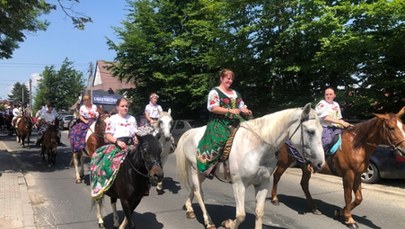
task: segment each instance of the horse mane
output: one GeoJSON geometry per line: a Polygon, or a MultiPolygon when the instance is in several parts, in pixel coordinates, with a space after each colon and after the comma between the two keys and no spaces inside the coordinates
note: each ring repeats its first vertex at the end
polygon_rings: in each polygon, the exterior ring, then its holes
{"type": "Polygon", "coordinates": [[[376,132],[382,124],[382,120],[377,118],[378,117],[374,117],[374,118],[361,122],[346,130],[344,130],[344,132],[346,131],[354,134],[353,143],[353,148],[357,149],[361,147],[366,143],[369,136],[371,132],[376,132]]]}
{"type": "MultiPolygon", "coordinates": [[[[265,139],[269,140],[270,139],[267,135],[270,133],[275,132],[280,132],[280,133],[286,130],[286,125],[291,121],[291,117],[297,110],[301,110],[301,108],[289,108],[291,109],[287,109],[268,114],[261,117],[255,118],[241,124],[241,125],[245,125],[248,127],[246,128],[253,127],[254,131],[260,132],[260,135],[264,137],[265,135],[265,139]],[[273,120],[278,120],[276,121],[273,120]],[[270,129],[271,131],[268,130],[270,129]]],[[[278,136],[273,136],[276,137],[280,137],[278,136]]]]}

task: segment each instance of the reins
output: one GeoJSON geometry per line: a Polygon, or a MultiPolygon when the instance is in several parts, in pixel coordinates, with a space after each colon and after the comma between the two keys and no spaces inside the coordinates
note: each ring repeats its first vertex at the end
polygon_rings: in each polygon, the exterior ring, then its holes
{"type": "Polygon", "coordinates": [[[388,131],[384,122],[383,129],[384,127],[384,132],[387,138],[387,140],[389,144],[393,149],[393,150],[397,150],[401,152],[403,151],[399,148],[397,147],[400,145],[405,141],[405,139],[400,140],[397,144],[392,143],[389,136],[388,131]]]}
{"type": "MultiPolygon", "coordinates": [[[[141,152],[141,159],[144,163],[145,169],[149,171],[148,172],[147,174],[143,173],[137,169],[131,160],[128,160],[130,167],[135,170],[138,174],[144,177],[149,179],[150,177],[149,170],[150,170],[147,165],[149,164],[145,161],[145,160],[141,152]]],[[[151,165],[150,169],[151,168],[155,165],[156,165],[160,166],[160,162],[158,160],[154,160],[150,163],[151,165]]],[[[139,153],[138,150],[134,153],[138,154],[139,153]]]]}

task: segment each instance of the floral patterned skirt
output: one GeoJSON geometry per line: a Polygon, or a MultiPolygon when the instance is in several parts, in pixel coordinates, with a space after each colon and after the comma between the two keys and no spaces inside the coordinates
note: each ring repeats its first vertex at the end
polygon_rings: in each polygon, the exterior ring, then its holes
{"type": "Polygon", "coordinates": [[[91,160],[90,167],[90,175],[91,195],[95,200],[102,198],[104,194],[112,185],[119,170],[120,166],[125,159],[127,155],[128,150],[123,150],[117,146],[113,144],[109,144],[101,147],[97,149],[91,160]]]}
{"type": "Polygon", "coordinates": [[[230,128],[223,123],[219,120],[213,120],[207,124],[207,128],[203,136],[198,145],[197,154],[197,166],[200,171],[204,172],[212,165],[219,160],[223,152],[223,149],[229,136],[230,132],[230,128]]]}
{"type": "Polygon", "coordinates": [[[69,131],[69,136],[68,136],[70,141],[71,147],[72,152],[78,152],[85,148],[86,143],[85,140],[87,132],[94,120],[92,122],[91,120],[88,124],[82,123],[84,122],[79,122],[72,126],[70,130],[69,131]]]}

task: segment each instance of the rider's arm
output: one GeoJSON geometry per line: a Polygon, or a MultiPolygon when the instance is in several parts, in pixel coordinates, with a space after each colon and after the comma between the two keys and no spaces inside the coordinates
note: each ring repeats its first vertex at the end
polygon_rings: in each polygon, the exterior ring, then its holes
{"type": "Polygon", "coordinates": [[[342,119],[336,119],[331,117],[331,116],[328,115],[323,118],[324,120],[325,121],[331,123],[340,125],[344,127],[345,128],[350,127],[348,126],[352,126],[353,125],[347,122],[342,119]]]}

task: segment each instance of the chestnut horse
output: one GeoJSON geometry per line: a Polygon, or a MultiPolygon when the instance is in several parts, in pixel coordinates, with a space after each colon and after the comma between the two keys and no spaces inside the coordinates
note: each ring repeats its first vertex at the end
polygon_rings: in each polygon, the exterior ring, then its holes
{"type": "Polygon", "coordinates": [[[79,152],[74,152],[72,156],[73,156],[73,162],[75,169],[76,183],[81,183],[84,176],[84,162],[87,157],[91,159],[93,154],[96,150],[96,149],[105,144],[104,137],[104,133],[106,126],[106,122],[105,124],[106,119],[110,117],[110,114],[104,113],[105,114],[100,114],[96,121],[93,123],[87,132],[86,139],[86,149],[79,152]],[[80,162],[80,168],[78,167],[80,162]]]}
{"type": "MultiPolygon", "coordinates": [[[[367,169],[371,155],[379,144],[384,144],[389,145],[402,153],[405,152],[405,139],[404,126],[400,119],[405,111],[405,107],[396,114],[375,114],[374,118],[357,124],[353,127],[342,131],[341,137],[342,141],[342,145],[335,154],[328,156],[325,165],[319,172],[322,173],[337,175],[342,177],[344,192],[345,205],[343,211],[339,210],[335,211],[335,216],[343,216],[346,224],[350,228],[359,228],[352,216],[352,210],[362,202],[361,178],[361,174],[367,169]],[[354,193],[354,200],[352,203],[352,193],[354,193]]],[[[278,167],[273,175],[273,185],[271,195],[271,202],[277,206],[279,203],[277,193],[277,186],[281,176],[290,165],[297,159],[290,155],[286,144],[284,144],[279,151],[278,167]]],[[[311,176],[311,169],[301,164],[302,173],[301,186],[305,194],[308,203],[311,209],[314,214],[321,214],[314,203],[308,188],[309,180],[311,176]]]]}
{"type": "Polygon", "coordinates": [[[23,147],[26,147],[25,146],[26,141],[29,149],[30,138],[33,124],[32,125],[32,121],[30,117],[26,115],[24,115],[19,118],[20,119],[15,130],[16,134],[16,141],[22,144],[23,147]]]}

